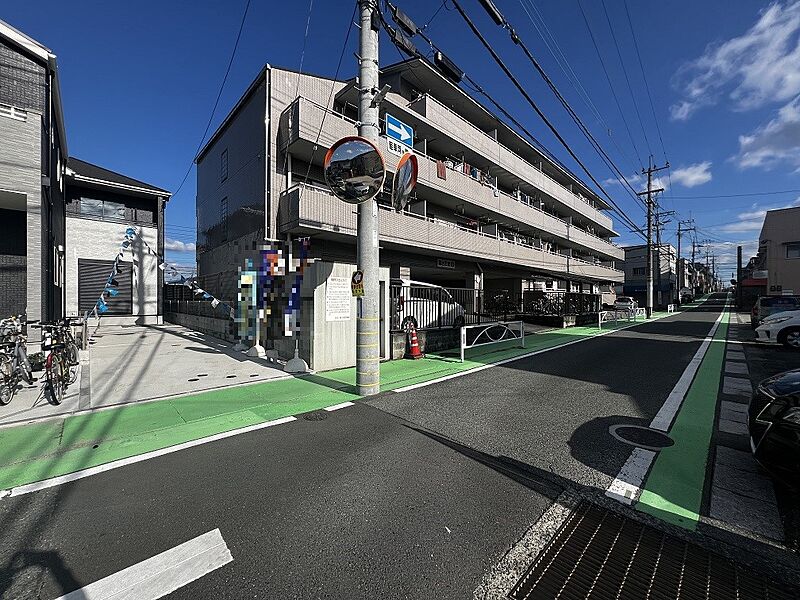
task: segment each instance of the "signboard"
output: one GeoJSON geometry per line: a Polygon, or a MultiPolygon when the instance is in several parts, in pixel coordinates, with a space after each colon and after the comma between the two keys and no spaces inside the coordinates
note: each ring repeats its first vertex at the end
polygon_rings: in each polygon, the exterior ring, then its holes
{"type": "Polygon", "coordinates": [[[393,139],[409,148],[413,148],[413,128],[386,112],[386,130],[387,138],[393,139]]]}
{"type": "Polygon", "coordinates": [[[441,268],[450,269],[455,269],[455,261],[444,259],[437,259],[437,267],[441,268]]]}
{"type": "Polygon", "coordinates": [[[349,321],[351,316],[351,294],[349,289],[347,277],[330,277],[327,281],[325,299],[326,322],[338,322],[349,321]]]}
{"type": "Polygon", "coordinates": [[[754,270],[752,274],[752,278],[755,279],[764,279],[768,278],[768,271],[766,270],[754,270]]]}
{"type": "Polygon", "coordinates": [[[354,271],[351,280],[351,292],[353,297],[364,297],[363,271],[357,270],[359,271],[354,271]]]}

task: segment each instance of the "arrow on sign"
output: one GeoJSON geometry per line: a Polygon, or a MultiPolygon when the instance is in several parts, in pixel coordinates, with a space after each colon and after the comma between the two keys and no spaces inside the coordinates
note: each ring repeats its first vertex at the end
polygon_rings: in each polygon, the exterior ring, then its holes
{"type": "Polygon", "coordinates": [[[387,128],[391,130],[400,135],[400,140],[404,142],[411,139],[411,135],[407,129],[401,125],[396,125],[390,121],[387,121],[387,128]]]}

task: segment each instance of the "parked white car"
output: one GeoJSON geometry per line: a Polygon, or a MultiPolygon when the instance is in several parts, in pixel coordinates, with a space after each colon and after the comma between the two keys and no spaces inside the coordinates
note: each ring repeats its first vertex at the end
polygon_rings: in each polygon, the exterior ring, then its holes
{"type": "Polygon", "coordinates": [[[411,280],[396,280],[392,282],[402,286],[395,304],[401,329],[405,330],[409,323],[413,323],[416,329],[439,327],[450,327],[459,328],[465,324],[465,310],[463,306],[454,300],[450,293],[443,287],[428,283],[411,280]]]}
{"type": "Polygon", "coordinates": [[[790,349],[800,350],[800,311],[794,310],[776,313],[765,318],[760,326],[755,329],[757,337],[757,341],[765,343],[776,344],[781,344],[790,349]]]}
{"type": "Polygon", "coordinates": [[[615,310],[620,311],[634,311],[637,307],[637,303],[632,297],[628,296],[618,296],[615,301],[614,306],[615,310]]]}

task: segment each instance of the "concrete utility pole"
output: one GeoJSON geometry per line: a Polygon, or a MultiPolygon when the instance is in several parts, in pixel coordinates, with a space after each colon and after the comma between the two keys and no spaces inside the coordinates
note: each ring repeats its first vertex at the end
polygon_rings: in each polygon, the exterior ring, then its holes
{"type": "Polygon", "coordinates": [[[737,304],[737,309],[741,310],[743,306],[742,281],[743,277],[742,251],[743,250],[741,245],[737,247],[737,265],[736,280],[737,284],[736,288],[737,304]]]}
{"type": "Polygon", "coordinates": [[[697,245],[696,237],[693,237],[692,242],[692,277],[692,295],[694,296],[696,293],[697,279],[695,257],[697,245]]]}
{"type": "MultiPolygon", "coordinates": [[[[675,211],[662,211],[656,206],[655,218],[656,238],[656,252],[657,284],[659,303],[660,307],[663,299],[661,295],[662,291],[662,277],[661,256],[662,246],[661,235],[663,227],[671,221],[670,219],[662,220],[662,217],[671,216],[675,215],[675,211]]],[[[671,253],[668,258],[669,272],[671,278],[671,253]]]]}
{"type": "Polygon", "coordinates": [[[647,190],[636,195],[642,196],[646,196],[647,218],[647,245],[646,268],[646,312],[647,318],[651,318],[653,306],[653,258],[652,235],[654,200],[653,195],[658,192],[663,192],[664,188],[652,189],[652,174],[661,170],[669,168],[669,161],[662,167],[654,167],[652,164],[652,155],[649,159],[649,165],[647,169],[642,169],[642,174],[647,174],[647,190]]]}
{"type": "MultiPolygon", "coordinates": [[[[356,382],[358,394],[362,396],[377,394],[380,390],[379,256],[378,233],[378,209],[376,199],[358,205],[357,260],[359,270],[363,272],[364,295],[358,299],[358,306],[356,326],[356,382]]],[[[375,13],[377,9],[376,0],[359,0],[360,25],[359,76],[359,135],[377,145],[379,141],[379,107],[374,100],[379,88],[379,22],[375,13]]]]}
{"type": "Polygon", "coordinates": [[[678,274],[677,278],[678,296],[677,302],[679,306],[681,302],[680,294],[680,290],[684,287],[686,283],[684,280],[684,270],[681,264],[681,242],[682,234],[689,231],[695,231],[693,218],[688,220],[681,220],[678,222],[677,235],[677,266],[678,274]],[[691,227],[681,227],[685,225],[691,225],[691,227]]]}

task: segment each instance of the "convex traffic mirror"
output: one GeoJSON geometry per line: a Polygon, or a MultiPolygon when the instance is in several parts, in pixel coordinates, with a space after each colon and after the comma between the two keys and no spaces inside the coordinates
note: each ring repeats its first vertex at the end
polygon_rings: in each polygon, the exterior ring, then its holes
{"type": "Polygon", "coordinates": [[[366,139],[355,136],[339,139],[328,151],[324,160],[324,177],[333,194],[347,203],[358,204],[371,200],[382,189],[386,173],[385,165],[382,155],[376,146],[366,139]]]}
{"type": "Polygon", "coordinates": [[[416,185],[418,172],[418,159],[412,152],[405,152],[399,161],[393,178],[392,197],[392,205],[398,212],[403,210],[407,204],[410,196],[416,185]]]}

